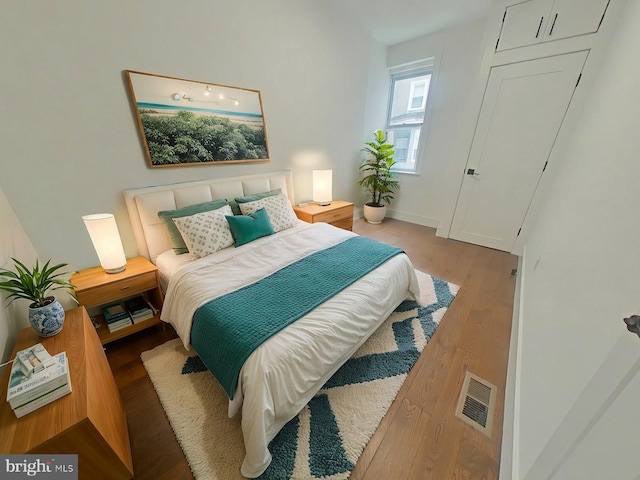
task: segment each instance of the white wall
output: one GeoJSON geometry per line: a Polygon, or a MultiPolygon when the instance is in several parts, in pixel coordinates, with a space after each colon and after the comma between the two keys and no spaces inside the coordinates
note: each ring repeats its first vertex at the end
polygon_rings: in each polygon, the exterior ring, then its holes
{"type": "Polygon", "coordinates": [[[215,177],[225,177],[285,168],[293,169],[297,202],[311,198],[311,169],[334,168],[334,198],[357,199],[361,194],[357,183],[370,53],[380,49],[379,44],[357,26],[334,13],[330,5],[310,0],[226,0],[193,0],[183,4],[172,0],[111,1],[41,0],[7,0],[0,16],[0,92],[0,143],[2,147],[0,184],[42,258],[55,257],[80,269],[99,263],[80,217],[87,213],[114,212],[128,257],[137,254],[121,191],[127,188],[215,177]],[[147,167],[123,71],[127,69],[261,90],[271,157],[271,163],[151,169],[147,167]]]}
{"type": "MultiPolygon", "coordinates": [[[[37,256],[34,247],[24,231],[2,189],[0,189],[0,239],[0,268],[13,270],[12,257],[17,259],[30,266],[37,256]]],[[[28,302],[24,300],[16,300],[6,308],[6,298],[8,294],[0,291],[0,363],[6,362],[13,348],[18,334],[21,329],[29,326],[27,311],[28,302]]]]}
{"type": "MultiPolygon", "coordinates": [[[[422,156],[422,167],[419,175],[399,174],[401,187],[389,211],[390,216],[415,223],[436,227],[451,216],[455,206],[473,132],[467,127],[474,114],[470,109],[469,98],[476,83],[482,58],[485,18],[472,23],[415,39],[389,48],[387,68],[435,56],[437,70],[428,101],[433,103],[427,108],[433,108],[422,156]]],[[[385,102],[388,94],[388,84],[369,94],[368,102],[385,102]]],[[[385,109],[376,128],[383,128],[386,117],[385,109]]]]}
{"type": "MultiPolygon", "coordinates": [[[[521,353],[518,428],[519,449],[516,453],[519,463],[518,480],[537,467],[536,460],[565,418],[585,387],[611,351],[624,330],[623,317],[640,312],[638,273],[640,269],[640,225],[638,219],[640,164],[640,138],[637,133],[640,122],[640,92],[637,85],[640,67],[635,60],[640,40],[640,0],[630,0],[612,40],[604,64],[590,94],[551,189],[526,246],[525,281],[522,291],[521,353]]],[[[606,478],[637,478],[637,472],[608,470],[606,478]]],[[[605,461],[597,451],[590,451],[580,457],[596,463],[605,461]]],[[[612,468],[621,468],[622,463],[609,459],[612,468]]],[[[631,438],[617,438],[621,448],[631,438]]],[[[637,388],[639,382],[632,382],[628,388],[637,388]]],[[[582,470],[589,471],[588,463],[582,470]]],[[[640,391],[635,391],[636,401],[640,391]]]]}

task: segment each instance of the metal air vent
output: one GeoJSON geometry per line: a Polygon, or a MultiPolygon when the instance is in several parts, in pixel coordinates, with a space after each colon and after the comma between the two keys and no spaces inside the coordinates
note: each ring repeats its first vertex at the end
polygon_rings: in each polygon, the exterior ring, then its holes
{"type": "Polygon", "coordinates": [[[496,387],[485,380],[467,371],[465,377],[462,387],[455,414],[456,416],[469,425],[489,437],[491,436],[491,428],[493,420],[496,387]]]}

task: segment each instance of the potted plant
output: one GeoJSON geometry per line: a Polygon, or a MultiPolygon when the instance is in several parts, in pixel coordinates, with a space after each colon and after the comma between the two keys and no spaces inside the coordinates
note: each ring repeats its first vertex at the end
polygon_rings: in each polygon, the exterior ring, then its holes
{"type": "Polygon", "coordinates": [[[68,265],[64,263],[50,266],[50,259],[41,268],[37,259],[34,267],[30,270],[22,263],[12,257],[16,272],[5,269],[0,269],[0,290],[9,292],[7,299],[9,304],[19,298],[28,299],[31,303],[29,307],[29,320],[31,325],[41,337],[55,336],[62,328],[65,314],[62,306],[50,292],[59,289],[69,289],[74,298],[73,290],[74,286],[69,282],[60,278],[67,273],[59,271],[68,265]]]}
{"type": "Polygon", "coordinates": [[[374,140],[366,142],[362,151],[368,153],[368,159],[358,168],[366,175],[358,182],[371,196],[371,200],[364,204],[364,217],[369,223],[380,224],[386,215],[386,204],[390,204],[395,190],[399,188],[399,184],[397,180],[397,174],[390,169],[395,163],[393,158],[394,148],[392,144],[388,143],[385,133],[381,130],[376,130],[374,134],[374,140]]]}

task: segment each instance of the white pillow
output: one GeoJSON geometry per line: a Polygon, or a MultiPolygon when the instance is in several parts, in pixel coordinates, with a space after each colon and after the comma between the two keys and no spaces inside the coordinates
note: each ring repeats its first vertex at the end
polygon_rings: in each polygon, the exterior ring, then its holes
{"type": "Polygon", "coordinates": [[[173,218],[173,221],[180,232],[190,253],[197,258],[206,256],[233,245],[234,240],[225,216],[233,214],[230,206],[227,205],[218,209],[200,213],[185,217],[173,218]]]}
{"type": "Polygon", "coordinates": [[[249,215],[262,208],[265,208],[275,232],[278,232],[293,227],[299,222],[286,196],[282,192],[280,194],[263,198],[255,201],[238,204],[243,215],[249,215]]]}

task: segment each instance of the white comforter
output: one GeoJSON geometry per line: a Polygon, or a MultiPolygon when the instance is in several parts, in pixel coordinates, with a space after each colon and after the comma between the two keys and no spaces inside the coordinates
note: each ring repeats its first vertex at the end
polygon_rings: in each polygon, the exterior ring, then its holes
{"type": "MultiPolygon", "coordinates": [[[[267,445],[286,423],[296,415],[335,372],[377,328],[402,300],[408,297],[419,298],[418,284],[413,266],[405,254],[394,257],[328,301],[266,341],[249,357],[242,368],[234,398],[229,404],[229,417],[233,416],[242,408],[242,426],[246,455],[240,470],[245,477],[254,478],[262,474],[272,460],[267,445]]],[[[311,253],[336,244],[354,234],[323,223],[313,224],[302,223],[295,227],[236,248],[229,248],[178,267],[170,278],[161,318],[174,326],[186,348],[190,349],[190,332],[193,313],[206,302],[259,280],[311,253]]]]}

